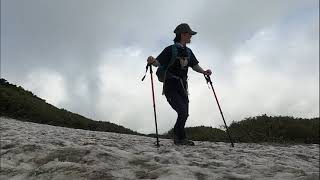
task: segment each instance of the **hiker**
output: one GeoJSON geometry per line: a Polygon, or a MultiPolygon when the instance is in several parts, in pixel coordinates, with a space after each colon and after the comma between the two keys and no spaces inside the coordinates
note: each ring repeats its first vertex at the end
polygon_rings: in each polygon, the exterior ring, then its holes
{"type": "Polygon", "coordinates": [[[167,47],[159,54],[157,58],[149,56],[147,60],[148,64],[151,64],[156,67],[164,65],[168,67],[165,75],[163,87],[163,93],[171,107],[177,112],[178,116],[173,131],[174,135],[173,136],[174,144],[179,145],[194,145],[194,142],[187,139],[184,128],[187,119],[189,115],[188,82],[187,83],[188,77],[187,75],[188,71],[188,67],[191,67],[194,71],[210,76],[212,73],[210,69],[206,70],[206,71],[201,68],[198,63],[199,63],[192,51],[186,45],[191,42],[191,37],[198,33],[190,29],[189,25],[185,23],[182,23],[175,28],[174,32],[176,36],[174,39],[174,44],[167,47]],[[172,58],[174,48],[176,48],[177,52],[175,52],[177,58],[172,58]]]}

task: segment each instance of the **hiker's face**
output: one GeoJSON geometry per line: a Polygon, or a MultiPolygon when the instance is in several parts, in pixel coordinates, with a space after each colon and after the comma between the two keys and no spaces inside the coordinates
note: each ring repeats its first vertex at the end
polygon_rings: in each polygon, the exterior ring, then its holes
{"type": "Polygon", "coordinates": [[[191,37],[192,37],[191,33],[187,32],[186,33],[182,33],[181,36],[181,40],[187,43],[190,43],[191,41],[191,37]]]}

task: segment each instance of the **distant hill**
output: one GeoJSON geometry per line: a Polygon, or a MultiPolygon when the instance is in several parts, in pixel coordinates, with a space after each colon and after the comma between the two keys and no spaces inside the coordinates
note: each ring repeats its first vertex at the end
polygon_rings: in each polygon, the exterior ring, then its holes
{"type": "MultiPolygon", "coordinates": [[[[95,121],[74,113],[68,111],[64,109],[59,109],[33,94],[33,93],[15,85],[11,84],[4,79],[0,79],[0,116],[10,117],[24,121],[28,121],[38,123],[87,130],[112,132],[128,134],[144,135],[124,127],[109,122],[101,121],[95,121]]],[[[235,142],[259,143],[263,142],[286,143],[314,143],[319,144],[319,117],[310,119],[285,116],[273,116],[261,115],[259,116],[246,118],[240,121],[235,121],[230,124],[229,129],[232,137],[235,142]]],[[[200,126],[196,127],[187,127],[186,132],[189,138],[193,140],[200,141],[225,142],[229,142],[229,140],[224,129],[213,128],[211,127],[200,126]]],[[[164,134],[158,136],[162,138],[172,138],[172,129],[164,134]]],[[[146,136],[155,137],[155,134],[149,134],[146,136]]]]}
{"type": "Polygon", "coordinates": [[[60,109],[46,102],[45,100],[38,97],[31,92],[24,89],[20,86],[18,87],[15,85],[11,84],[4,79],[0,79],[0,116],[12,117],[23,121],[27,121],[44,124],[80,129],[121,133],[128,134],[136,134],[136,135],[140,134],[122,126],[117,125],[113,123],[102,121],[95,121],[74,113],[68,111],[64,109],[60,109]]]}
{"type": "MultiPolygon", "coordinates": [[[[203,126],[199,126],[195,127],[186,127],[185,130],[187,135],[189,139],[196,141],[203,141],[222,142],[226,142],[228,141],[225,131],[221,130],[221,129],[203,126]]],[[[171,139],[173,136],[173,128],[166,133],[161,135],[160,137],[165,138],[171,139]]],[[[149,134],[149,136],[155,136],[155,134],[149,134]]]]}
{"type": "Polygon", "coordinates": [[[298,118],[287,116],[275,116],[275,117],[264,115],[254,117],[250,117],[238,122],[233,122],[230,126],[230,130],[236,142],[266,142],[289,143],[314,143],[319,144],[319,117],[317,118],[305,119],[307,118],[298,118]]]}
{"type": "MultiPolygon", "coordinates": [[[[232,138],[234,142],[257,143],[267,142],[274,143],[308,143],[319,144],[319,118],[313,118],[309,119],[297,118],[286,116],[274,116],[260,115],[262,116],[250,117],[245,119],[237,122],[232,122],[229,128],[230,133],[232,138]]],[[[197,127],[186,127],[186,133],[189,139],[194,140],[201,141],[224,142],[229,142],[228,136],[224,128],[220,129],[210,127],[201,126],[197,127]]],[[[161,137],[168,138],[172,138],[173,128],[171,130],[161,136],[161,137]]],[[[149,135],[154,137],[154,134],[149,135]]]]}

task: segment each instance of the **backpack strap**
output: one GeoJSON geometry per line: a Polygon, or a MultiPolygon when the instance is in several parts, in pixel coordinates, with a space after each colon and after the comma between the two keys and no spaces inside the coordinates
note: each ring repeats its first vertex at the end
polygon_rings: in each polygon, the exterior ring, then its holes
{"type": "Polygon", "coordinates": [[[176,44],[174,44],[172,45],[171,58],[167,66],[166,67],[165,71],[164,76],[163,84],[162,95],[164,95],[164,90],[165,86],[166,76],[167,72],[170,67],[171,66],[173,65],[176,59],[178,54],[178,50],[177,49],[176,44]]]}
{"type": "Polygon", "coordinates": [[[191,58],[191,49],[187,47],[186,46],[187,50],[187,54],[190,61],[191,58]]]}

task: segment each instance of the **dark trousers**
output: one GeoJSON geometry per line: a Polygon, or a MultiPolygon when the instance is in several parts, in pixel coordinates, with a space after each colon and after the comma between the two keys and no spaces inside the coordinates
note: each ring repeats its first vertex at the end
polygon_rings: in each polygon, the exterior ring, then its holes
{"type": "Polygon", "coordinates": [[[172,92],[165,93],[167,100],[171,106],[177,113],[178,115],[177,120],[174,127],[174,136],[175,134],[178,139],[185,139],[186,137],[185,131],[184,129],[186,121],[189,115],[188,113],[189,109],[189,102],[188,98],[185,94],[178,91],[170,91],[172,92]]]}

